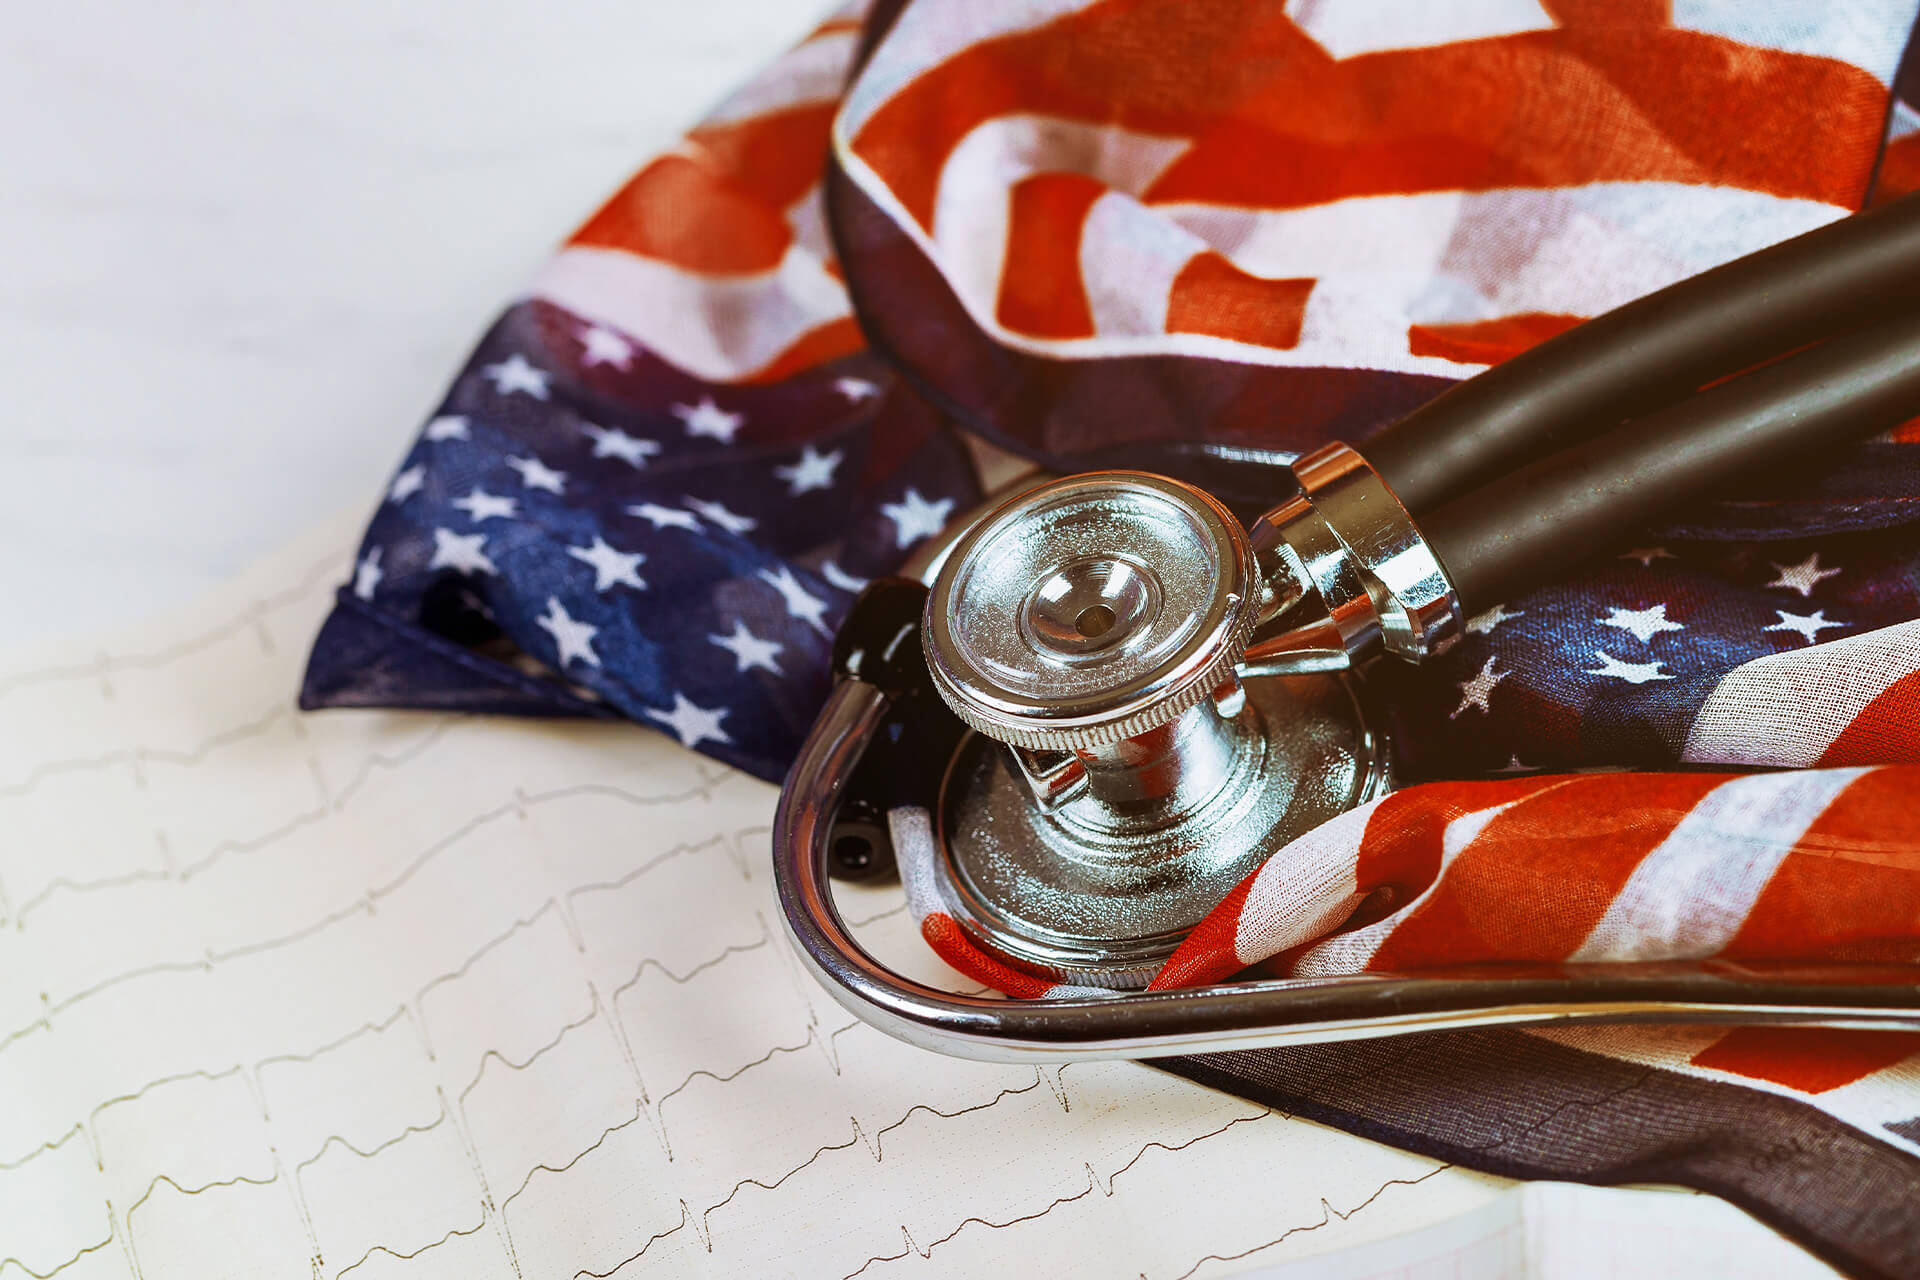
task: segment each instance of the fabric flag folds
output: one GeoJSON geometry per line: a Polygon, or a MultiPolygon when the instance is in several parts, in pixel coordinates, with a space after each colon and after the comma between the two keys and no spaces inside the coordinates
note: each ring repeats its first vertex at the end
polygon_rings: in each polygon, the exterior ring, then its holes
{"type": "MultiPolygon", "coordinates": [[[[994,5],[887,0],[841,10],[627,182],[570,237],[484,337],[381,494],[355,569],[315,644],[301,703],[626,717],[763,778],[781,777],[825,692],[830,635],[856,592],[980,498],[969,436],[1061,471],[1138,466],[1199,482],[1249,516],[1290,492],[1284,463],[1331,439],[1357,443],[1451,384],[1631,298],[1920,186],[1920,56],[1906,57],[1920,0],[1797,5],[1725,0],[1030,0],[994,5]]],[[[1920,961],[1920,426],[1909,424],[1794,475],[1765,477],[1476,618],[1444,661],[1377,672],[1410,788],[1306,835],[1242,884],[1160,975],[1162,986],[1214,981],[1254,965],[1301,976],[1516,964],[1818,960],[1905,967],[1920,961]]],[[[1852,1272],[1920,1275],[1920,1039],[1891,1033],[1652,1028],[1483,1033],[1217,1056],[1159,1065],[1358,1132],[1513,1176],[1686,1183],[1726,1195],[1852,1272]]],[[[967,952],[903,840],[903,870],[924,934],[952,962],[1017,995],[1046,987],[967,952]]]]}

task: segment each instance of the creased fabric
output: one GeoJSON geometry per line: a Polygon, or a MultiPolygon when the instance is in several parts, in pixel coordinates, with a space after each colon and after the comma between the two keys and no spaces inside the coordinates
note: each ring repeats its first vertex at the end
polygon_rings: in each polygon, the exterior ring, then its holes
{"type": "MultiPolygon", "coordinates": [[[[520,714],[622,715],[765,778],[781,776],[825,691],[829,636],[855,592],[979,497],[963,431],[1058,470],[1138,466],[1200,482],[1248,516],[1290,492],[1283,463],[1332,439],[1356,443],[1460,379],[1646,292],[1920,185],[1920,64],[1908,56],[1917,0],[1797,6],[1728,0],[1387,0],[1028,0],[992,5],[888,0],[841,11],[628,181],[573,234],[494,325],[409,449],[371,521],[355,573],[316,643],[302,704],[425,706],[520,714]]],[[[1241,884],[1160,976],[1161,986],[1218,980],[1249,966],[1305,976],[1482,965],[1813,960],[1910,965],[1920,918],[1915,715],[1920,666],[1920,431],[1913,423],[1789,474],[1765,476],[1478,616],[1443,661],[1375,669],[1410,788],[1302,837],[1241,884]]],[[[1682,1182],[1719,1191],[1859,1274],[1920,1274],[1920,1254],[1894,1212],[1920,1194],[1920,1043],[1896,1033],[1599,1028],[1222,1055],[1167,1066],[1361,1132],[1516,1176],[1682,1182]]],[[[966,945],[925,874],[909,812],[894,815],[910,903],[929,941],[958,967],[1021,996],[1048,990],[966,945]]]]}

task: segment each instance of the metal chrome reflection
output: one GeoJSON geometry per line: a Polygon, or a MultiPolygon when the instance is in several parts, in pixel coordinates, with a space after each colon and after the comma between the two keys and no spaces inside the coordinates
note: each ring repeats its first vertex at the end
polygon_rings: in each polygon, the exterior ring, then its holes
{"type": "Polygon", "coordinates": [[[776,811],[772,841],[774,880],[786,928],[804,964],[842,1006],[867,1023],[910,1044],[962,1058],[1013,1062],[1155,1057],[1476,1027],[1631,1021],[1800,1024],[1840,1027],[1920,1030],[1913,986],[1887,974],[1844,967],[1765,971],[1664,966],[1582,966],[1579,973],[1412,977],[1369,973],[1334,979],[1273,979],[1186,990],[1027,1001],[950,993],[898,975],[855,940],[833,901],[828,847],[841,794],[887,712],[887,696],[876,686],[850,678],[836,686],[796,760],[776,811]]]}
{"type": "Polygon", "coordinates": [[[1276,847],[1377,794],[1386,784],[1385,758],[1356,682],[1340,676],[1242,681],[1234,669],[1274,593],[1261,582],[1255,546],[1231,514],[1201,490],[1145,472],[1099,472],[1061,480],[1020,495],[993,512],[961,538],[932,583],[922,634],[934,687],[949,707],[980,736],[965,744],[947,772],[934,825],[945,888],[957,921],[982,948],[1023,971],[1082,986],[1142,987],[1195,924],[1276,847]]]}
{"type": "Polygon", "coordinates": [[[1245,654],[1244,669],[1275,673],[1344,668],[1381,652],[1416,663],[1441,653],[1458,641],[1463,621],[1458,598],[1444,568],[1395,494],[1360,455],[1344,444],[1333,443],[1300,460],[1294,468],[1303,492],[1256,519],[1250,533],[1266,594],[1261,631],[1245,654]]]}

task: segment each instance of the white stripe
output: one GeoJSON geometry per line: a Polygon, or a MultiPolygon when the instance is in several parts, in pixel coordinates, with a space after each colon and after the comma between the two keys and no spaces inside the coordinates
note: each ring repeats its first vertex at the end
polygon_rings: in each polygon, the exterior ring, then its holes
{"type": "Polygon", "coordinates": [[[1896,100],[1893,104],[1886,137],[1889,142],[1901,139],[1920,131],[1920,113],[1904,101],[1896,100]]]}
{"type": "Polygon", "coordinates": [[[917,923],[933,913],[950,911],[941,897],[936,869],[937,849],[928,810],[914,806],[902,806],[888,810],[887,821],[898,870],[911,915],[917,923]]]}
{"type": "Polygon", "coordinates": [[[1920,669],[1920,619],[1855,636],[1755,659],[1728,672],[1703,702],[1690,729],[1681,759],[1690,763],[1797,766],[1813,765],[1868,704],[1893,684],[1920,669]]]}
{"type": "Polygon", "coordinates": [[[833,260],[834,252],[821,186],[817,183],[785,210],[786,220],[793,233],[796,248],[822,262],[833,260]]]}
{"type": "Polygon", "coordinates": [[[847,30],[815,36],[792,48],[721,102],[702,122],[705,126],[726,124],[803,105],[832,102],[841,93],[857,47],[857,35],[847,30]]]}
{"type": "Polygon", "coordinates": [[[1467,201],[1473,198],[1454,191],[1346,199],[1298,209],[1276,210],[1182,202],[1153,205],[1155,212],[1189,231],[1249,273],[1269,278],[1336,278],[1366,282],[1381,291],[1382,301],[1403,313],[1439,269],[1467,201]]]}
{"type": "Polygon", "coordinates": [[[1554,20],[1536,0],[1357,0],[1288,0],[1286,11],[1290,18],[1336,59],[1389,49],[1423,47],[1555,27],[1554,20]]]}
{"type": "Polygon", "coordinates": [[[1236,929],[1234,950],[1242,965],[1252,964],[1338,927],[1363,900],[1356,883],[1357,860],[1367,824],[1379,800],[1339,816],[1295,839],[1263,864],[1250,887],[1236,929]]]}
{"type": "Polygon", "coordinates": [[[1915,18],[1916,4],[1911,0],[1720,0],[1673,0],[1671,11],[1674,27],[1722,35],[1746,44],[1837,59],[1862,68],[1884,84],[1891,82],[1915,18]]]}
{"type": "MultiPolygon", "coordinates": [[[[1185,203],[1153,206],[1251,273],[1270,278],[1315,277],[1327,293],[1351,294],[1387,317],[1384,323],[1404,350],[1406,324],[1465,322],[1525,312],[1592,315],[1846,215],[1836,206],[1737,189],[1666,182],[1595,183],[1561,190],[1509,189],[1475,193],[1443,192],[1353,198],[1301,209],[1267,210],[1185,203]]],[[[1326,341],[1337,341],[1340,330],[1328,327],[1326,341]]]]}
{"type": "Polygon", "coordinates": [[[1711,790],[1650,853],[1645,856],[1571,960],[1578,962],[1623,962],[1705,958],[1718,953],[1736,935],[1768,880],[1809,826],[1843,789],[1868,770],[1847,769],[1766,774],[1736,779],[1711,790]]]}
{"type": "Polygon", "coordinates": [[[664,262],[609,248],[572,247],[562,250],[534,277],[529,294],[625,333],[682,370],[708,381],[739,381],[759,372],[804,334],[822,324],[851,314],[844,289],[812,254],[791,248],[777,270],[748,276],[713,277],[689,272],[664,262]]]}
{"type": "Polygon", "coordinates": [[[917,77],[957,56],[972,45],[1041,26],[1059,17],[1092,7],[1096,0],[996,0],[992,3],[949,0],[945,3],[908,4],[848,92],[841,109],[837,130],[849,137],[856,133],[885,103],[917,77]]]}
{"type": "Polygon", "coordinates": [[[1162,218],[1127,195],[1108,193],[1097,199],[1089,211],[1080,242],[1079,268],[1096,332],[1105,335],[1149,336],[1164,333],[1171,287],[1184,266],[1207,246],[1193,235],[1162,218]]]}

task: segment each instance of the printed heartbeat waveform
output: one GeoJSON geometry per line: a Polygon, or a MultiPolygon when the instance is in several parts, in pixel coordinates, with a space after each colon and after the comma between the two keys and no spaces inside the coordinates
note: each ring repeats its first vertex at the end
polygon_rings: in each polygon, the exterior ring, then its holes
{"type": "MultiPolygon", "coordinates": [[[[764,849],[771,791],[634,728],[506,724],[455,716],[291,711],[301,654],[348,556],[307,557],[143,646],[0,673],[0,698],[41,748],[0,744],[0,825],[23,833],[0,854],[0,1088],[24,1104],[0,1115],[0,1277],[162,1280],[272,1263],[315,1278],[788,1274],[870,1276],[891,1266],[956,1275],[991,1266],[973,1251],[1016,1236],[1022,1261],[1060,1275],[1134,1269],[1183,1276],[1357,1214],[1387,1189],[1437,1177],[1433,1162],[1377,1151],[1299,1203],[1298,1223],[1274,1215],[1278,1140],[1324,1141],[1264,1109],[1120,1063],[1033,1068],[948,1061],[905,1047],[853,1021],[806,976],[772,922],[764,849]],[[1210,1199],[1207,1226],[1153,1220],[1174,1193],[1210,1199]],[[795,1235],[801,1220],[839,1225],[795,1235]]],[[[897,894],[855,889],[843,906],[874,947],[925,958],[897,894]]]]}

